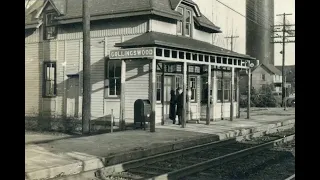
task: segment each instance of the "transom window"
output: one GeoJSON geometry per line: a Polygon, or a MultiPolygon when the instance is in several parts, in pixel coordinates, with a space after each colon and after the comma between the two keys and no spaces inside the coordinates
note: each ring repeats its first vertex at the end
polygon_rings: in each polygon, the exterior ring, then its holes
{"type": "Polygon", "coordinates": [[[182,20],[178,20],[177,23],[177,34],[180,35],[189,36],[190,38],[192,31],[192,10],[187,8],[188,7],[178,7],[177,10],[182,16],[183,17],[182,20]]]}

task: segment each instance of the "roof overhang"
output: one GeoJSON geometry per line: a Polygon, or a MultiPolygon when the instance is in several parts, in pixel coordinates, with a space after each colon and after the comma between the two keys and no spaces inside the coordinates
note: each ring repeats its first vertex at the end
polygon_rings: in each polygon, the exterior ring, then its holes
{"type": "Polygon", "coordinates": [[[241,58],[249,60],[255,60],[255,58],[245,55],[230,51],[213,45],[209,43],[204,42],[190,38],[183,37],[179,36],[155,32],[149,32],[139,36],[121,43],[116,43],[115,46],[118,47],[124,48],[145,47],[161,46],[179,49],[187,50],[195,52],[201,52],[210,54],[221,55],[238,58],[241,58]]]}
{"type": "Polygon", "coordinates": [[[210,33],[222,33],[222,32],[219,27],[210,25],[199,21],[196,16],[194,19],[194,21],[198,29],[200,29],[210,33]]]}

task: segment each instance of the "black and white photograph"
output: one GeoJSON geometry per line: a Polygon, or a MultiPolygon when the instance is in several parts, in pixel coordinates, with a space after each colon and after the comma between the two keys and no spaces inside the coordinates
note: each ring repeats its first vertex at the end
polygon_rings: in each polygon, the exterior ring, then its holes
{"type": "Polygon", "coordinates": [[[295,180],[295,0],[25,0],[25,180],[295,180]]]}

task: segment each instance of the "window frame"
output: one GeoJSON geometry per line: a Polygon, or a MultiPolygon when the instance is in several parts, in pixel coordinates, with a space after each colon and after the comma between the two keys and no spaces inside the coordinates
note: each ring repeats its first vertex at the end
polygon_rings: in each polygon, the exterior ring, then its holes
{"type": "Polygon", "coordinates": [[[184,22],[185,20],[184,27],[185,36],[190,37],[191,37],[192,30],[191,32],[192,24],[192,19],[193,15],[191,10],[186,8],[185,7],[186,12],[184,16],[185,17],[184,22]],[[188,18],[187,16],[189,15],[188,12],[190,12],[190,18],[189,16],[190,20],[189,21],[191,22],[187,22],[187,18],[188,18]],[[189,25],[189,34],[185,33],[187,32],[187,25],[189,25]]]}
{"type": "MultiPolygon", "coordinates": [[[[107,98],[120,98],[121,94],[121,70],[122,70],[121,65],[121,60],[108,60],[107,65],[107,71],[106,78],[109,82],[107,89],[107,98]],[[115,77],[115,73],[116,69],[114,69],[114,77],[110,77],[109,71],[110,72],[111,63],[115,63],[115,62],[119,64],[120,72],[120,73],[119,77],[115,77]],[[110,94],[111,79],[115,79],[120,82],[119,84],[120,86],[120,92],[118,96],[117,94],[117,82],[115,85],[115,94],[113,95],[110,94]]],[[[114,68],[115,68],[114,64],[113,67],[114,68]]]]}
{"type": "Polygon", "coordinates": [[[221,96],[223,95],[229,97],[227,98],[223,97],[223,102],[226,103],[233,102],[237,102],[237,97],[236,77],[234,78],[233,95],[233,99],[231,102],[231,82],[231,78],[227,77],[229,78],[224,77],[223,80],[220,76],[218,79],[217,77],[217,93],[216,98],[217,96],[217,102],[222,103],[222,101],[221,97],[219,99],[219,91],[221,91],[221,96]],[[223,93],[222,92],[222,80],[224,81],[223,84],[225,86],[224,89],[225,92],[223,93]],[[226,93],[225,93],[226,91],[228,92],[226,93]],[[227,89],[226,88],[227,86],[227,89]]]}
{"type": "Polygon", "coordinates": [[[261,74],[261,79],[264,81],[266,81],[266,75],[265,74],[261,74]]]}
{"type": "Polygon", "coordinates": [[[43,35],[44,33],[43,38],[45,40],[49,40],[56,39],[57,37],[58,31],[57,33],[58,29],[57,27],[53,22],[48,23],[48,17],[50,14],[52,18],[51,21],[53,21],[56,16],[57,16],[56,12],[52,11],[47,11],[49,12],[44,13],[43,18],[44,22],[43,31],[43,35]],[[52,32],[50,37],[48,37],[48,30],[49,28],[53,28],[52,32]]]}
{"type": "Polygon", "coordinates": [[[185,5],[181,5],[177,7],[177,10],[180,14],[181,12],[178,10],[180,9],[182,10],[182,20],[177,20],[177,32],[176,30],[177,35],[179,35],[189,37],[193,37],[193,12],[192,8],[185,5]],[[190,12],[190,22],[188,22],[189,26],[189,35],[187,35],[187,21],[186,23],[188,12],[190,12]],[[181,27],[183,28],[180,28],[181,32],[182,33],[178,32],[178,24],[181,23],[181,27]]]}
{"type": "Polygon", "coordinates": [[[191,90],[191,92],[192,94],[194,93],[194,98],[194,99],[191,98],[192,96],[191,94],[190,100],[190,102],[196,102],[197,100],[197,76],[189,76],[188,83],[188,88],[192,89],[191,90]],[[194,88],[190,87],[192,86],[191,79],[194,79],[194,85],[195,87],[194,88]],[[193,92],[192,90],[193,90],[195,91],[193,92]]]}
{"type": "MultiPolygon", "coordinates": [[[[177,20],[177,35],[183,35],[184,34],[183,31],[184,27],[183,29],[184,25],[184,18],[181,20],[177,20]],[[180,24],[180,30],[178,25],[178,24],[180,24]],[[179,29],[180,31],[181,32],[178,31],[179,29]]],[[[182,14],[183,18],[184,16],[184,8],[182,7],[177,7],[177,11],[182,14]],[[180,12],[179,9],[183,10],[180,12]]]]}
{"type": "Polygon", "coordinates": [[[43,94],[42,92],[42,97],[47,98],[55,98],[57,95],[57,65],[56,61],[44,61],[43,66],[43,70],[42,75],[43,75],[42,88],[43,94]],[[47,74],[47,72],[48,64],[52,65],[50,66],[54,65],[54,76],[53,93],[52,95],[48,94],[47,93],[47,88],[46,83],[47,85],[47,78],[46,80],[47,74]]]}
{"type": "Polygon", "coordinates": [[[156,103],[161,103],[162,101],[162,97],[163,99],[162,94],[163,94],[162,91],[162,75],[158,74],[156,76],[156,88],[157,92],[156,92],[157,94],[159,89],[160,91],[160,97],[159,101],[157,97],[156,98],[156,103]]]}

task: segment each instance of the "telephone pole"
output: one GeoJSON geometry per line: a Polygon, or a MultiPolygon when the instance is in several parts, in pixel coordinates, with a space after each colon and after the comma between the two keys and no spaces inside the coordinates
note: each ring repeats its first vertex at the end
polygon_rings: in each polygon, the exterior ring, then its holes
{"type": "Polygon", "coordinates": [[[290,27],[295,25],[290,24],[286,24],[286,16],[291,15],[293,14],[288,14],[284,13],[282,14],[277,14],[277,16],[283,16],[283,24],[281,25],[277,25],[273,26],[274,28],[278,26],[282,26],[282,30],[281,31],[277,30],[272,31],[275,32],[282,32],[282,36],[279,35],[271,37],[274,38],[282,38],[282,41],[274,41],[270,43],[281,43],[282,45],[282,104],[284,108],[285,111],[286,109],[286,100],[285,102],[286,94],[286,90],[285,86],[286,82],[286,77],[284,66],[285,68],[285,47],[286,43],[293,43],[296,41],[288,40],[286,42],[286,38],[292,37],[296,37],[295,36],[294,30],[288,30],[285,28],[290,27]],[[288,33],[289,35],[286,34],[288,33]]]}
{"type": "Polygon", "coordinates": [[[88,0],[83,0],[83,52],[83,93],[82,114],[82,134],[89,134],[90,132],[91,107],[91,85],[90,76],[91,72],[90,51],[90,14],[89,9],[88,0]]]}
{"type": "Polygon", "coordinates": [[[235,38],[239,38],[239,36],[234,36],[232,35],[224,38],[229,39],[231,39],[231,43],[230,41],[231,47],[231,51],[233,51],[233,41],[235,38]]]}

